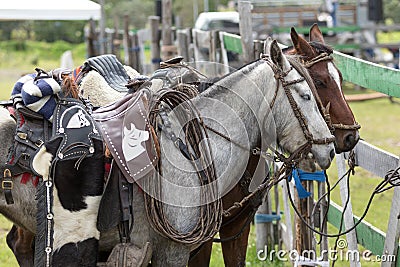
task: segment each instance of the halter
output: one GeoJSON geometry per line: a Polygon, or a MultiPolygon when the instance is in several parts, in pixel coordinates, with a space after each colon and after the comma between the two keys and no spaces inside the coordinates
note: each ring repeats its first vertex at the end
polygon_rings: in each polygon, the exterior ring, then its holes
{"type": "MultiPolygon", "coordinates": [[[[333,57],[329,54],[325,52],[324,52],[313,58],[308,61],[303,61],[303,66],[308,69],[314,65],[320,62],[325,61],[333,61],[333,57]]],[[[330,117],[329,118],[329,120],[328,127],[333,128],[333,131],[337,129],[344,130],[357,130],[361,128],[361,126],[356,122],[353,124],[347,124],[339,123],[335,124],[331,122],[330,117]]],[[[318,98],[317,103],[320,103],[322,108],[322,102],[318,94],[313,92],[314,96],[317,100],[318,98]]],[[[328,116],[329,116],[329,112],[328,108],[326,108],[327,112],[328,116]]]]}
{"type": "MultiPolygon", "coordinates": [[[[300,66],[296,66],[295,61],[288,58],[291,65],[290,69],[284,72],[279,69],[270,61],[269,57],[264,55],[260,58],[263,60],[269,65],[274,72],[274,76],[277,81],[275,92],[273,99],[270,104],[270,109],[272,110],[276,100],[279,88],[279,82],[281,83],[290,105],[301,127],[306,140],[308,145],[308,150],[310,149],[312,144],[327,144],[332,142],[336,139],[333,136],[328,138],[319,139],[315,139],[309,129],[306,119],[297,104],[293,97],[292,93],[289,87],[291,85],[305,81],[307,81],[310,88],[314,95],[316,95],[314,84],[310,80],[305,78],[306,74],[300,66]],[[303,77],[291,81],[287,81],[285,78],[293,69],[294,67],[303,77]]],[[[319,98],[317,101],[319,107],[322,114],[326,114],[326,113],[319,98]]]]}

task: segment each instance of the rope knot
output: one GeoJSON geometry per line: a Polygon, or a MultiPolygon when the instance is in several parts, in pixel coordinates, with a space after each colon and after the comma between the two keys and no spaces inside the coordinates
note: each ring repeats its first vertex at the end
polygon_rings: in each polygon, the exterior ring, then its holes
{"type": "Polygon", "coordinates": [[[235,202],[234,205],[236,208],[239,208],[243,206],[240,202],[235,202]]]}

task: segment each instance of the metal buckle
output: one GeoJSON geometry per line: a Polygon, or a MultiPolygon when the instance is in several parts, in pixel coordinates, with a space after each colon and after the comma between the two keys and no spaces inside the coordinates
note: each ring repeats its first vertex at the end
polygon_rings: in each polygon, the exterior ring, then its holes
{"type": "Polygon", "coordinates": [[[18,132],[16,135],[20,138],[24,140],[28,139],[27,138],[27,134],[22,132],[18,132]]]}
{"type": "Polygon", "coordinates": [[[12,190],[13,188],[13,181],[6,180],[6,181],[3,180],[1,185],[2,187],[2,189],[7,190],[12,190]]]}
{"type": "Polygon", "coordinates": [[[181,143],[179,142],[182,142],[180,138],[176,138],[174,142],[173,140],[174,145],[179,149],[180,148],[179,144],[181,143]]]}
{"type": "Polygon", "coordinates": [[[5,169],[3,175],[4,178],[8,177],[6,178],[11,178],[12,177],[10,169],[5,169]]]}
{"type": "Polygon", "coordinates": [[[43,146],[41,145],[45,142],[43,141],[39,139],[39,141],[38,139],[35,143],[35,145],[38,147],[43,146]]]}

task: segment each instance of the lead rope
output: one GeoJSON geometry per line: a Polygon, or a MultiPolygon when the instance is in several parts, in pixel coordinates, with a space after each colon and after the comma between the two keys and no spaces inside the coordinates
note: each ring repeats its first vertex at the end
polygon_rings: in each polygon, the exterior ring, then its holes
{"type": "MultiPolygon", "coordinates": [[[[346,234],[354,230],[362,221],[366,216],[375,195],[382,193],[396,186],[400,186],[400,166],[393,170],[389,170],[385,176],[384,180],[379,183],[375,188],[368,201],[365,209],[362,215],[358,221],[354,225],[354,226],[340,233],[336,234],[328,234],[317,230],[310,225],[305,220],[301,215],[295,206],[294,202],[291,195],[289,191],[289,199],[296,213],[307,227],[308,228],[315,233],[327,237],[334,237],[336,238],[346,234]]],[[[348,179],[351,174],[354,174],[354,166],[355,168],[354,160],[350,156],[349,161],[353,161],[349,163],[349,168],[345,174],[341,177],[337,181],[330,191],[334,189],[340,181],[346,177],[348,179]]],[[[328,193],[328,197],[330,192],[326,192],[321,198],[325,197],[328,193]]],[[[289,185],[287,180],[287,188],[289,189],[289,185]]],[[[343,221],[343,213],[342,215],[341,221],[343,221]]],[[[320,201],[319,199],[317,203],[320,201]]],[[[349,182],[348,185],[349,188],[349,182]]]]}

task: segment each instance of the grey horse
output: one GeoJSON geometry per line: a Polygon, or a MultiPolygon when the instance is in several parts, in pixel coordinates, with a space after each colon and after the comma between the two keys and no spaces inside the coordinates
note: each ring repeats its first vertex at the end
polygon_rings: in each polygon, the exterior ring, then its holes
{"type": "MultiPolygon", "coordinates": [[[[293,69],[288,59],[283,54],[276,41],[269,41],[269,58],[261,59],[245,66],[221,79],[206,91],[192,100],[193,104],[201,114],[207,126],[229,137],[229,141],[220,135],[210,131],[209,136],[210,150],[216,170],[218,189],[217,197],[222,197],[238,181],[232,181],[232,177],[241,177],[246,168],[247,161],[252,149],[261,140],[265,147],[276,140],[278,146],[288,153],[293,153],[311,140],[305,134],[305,128],[301,126],[293,108],[294,102],[307,125],[307,132],[315,140],[332,140],[332,136],[318,109],[310,87],[297,70],[293,69]],[[291,99],[286,93],[290,93],[291,99]]],[[[184,234],[188,233],[194,228],[200,214],[199,206],[205,204],[200,202],[200,186],[195,169],[187,160],[163,131],[159,140],[161,148],[161,160],[163,164],[163,193],[157,196],[164,204],[164,213],[171,226],[179,232],[184,234]]],[[[133,243],[142,248],[148,241],[152,246],[152,266],[186,266],[191,251],[206,240],[188,244],[174,241],[153,229],[151,219],[147,216],[144,195],[137,185],[134,185],[133,196],[134,216],[135,220],[131,237],[133,243]]],[[[13,191],[15,204],[7,206],[0,188],[0,212],[18,225],[35,233],[35,188],[29,184],[15,183],[13,191]]],[[[314,142],[309,151],[316,162],[323,170],[329,167],[334,154],[334,146],[332,142],[314,142]]],[[[0,115],[0,133],[3,141],[0,155],[4,160],[8,149],[11,145],[15,124],[6,111],[2,109],[0,115]]],[[[106,233],[101,233],[100,248],[106,250],[111,248],[119,241],[117,229],[106,233]]],[[[172,125],[172,130],[177,133],[181,133],[181,126],[172,111],[169,115],[172,125]]],[[[49,166],[49,158],[45,151],[40,158],[36,158],[38,165],[49,166]]],[[[80,232],[80,225],[64,224],[70,232],[80,232]]],[[[45,176],[49,171],[46,166],[39,172],[45,176]]],[[[153,179],[154,174],[150,174],[145,180],[153,179]]],[[[62,245],[64,240],[54,240],[62,245]]],[[[211,202],[216,200],[211,198],[205,201],[211,202]]],[[[55,221],[58,214],[54,214],[55,221]]]]}

